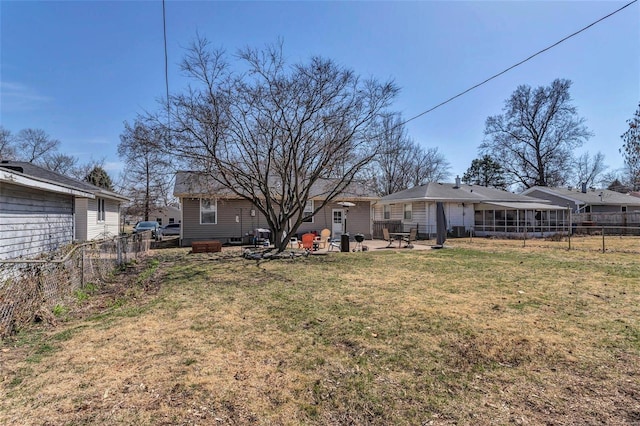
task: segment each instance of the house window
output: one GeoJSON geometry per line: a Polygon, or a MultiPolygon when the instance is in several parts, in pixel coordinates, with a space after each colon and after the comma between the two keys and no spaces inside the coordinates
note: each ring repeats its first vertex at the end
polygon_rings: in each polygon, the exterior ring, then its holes
{"type": "Polygon", "coordinates": [[[307,202],[304,209],[303,216],[303,222],[312,223],[314,222],[313,212],[314,210],[314,204],[313,200],[307,200],[307,202]]]}
{"type": "Polygon", "coordinates": [[[99,198],[97,198],[97,221],[100,222],[104,222],[106,218],[105,203],[105,199],[99,198]]]}
{"type": "Polygon", "coordinates": [[[404,204],[404,220],[412,220],[412,204],[410,203],[408,204],[404,204]]]}
{"type": "Polygon", "coordinates": [[[217,199],[200,199],[200,224],[217,224],[217,199]]]}
{"type": "Polygon", "coordinates": [[[390,206],[388,205],[383,205],[383,219],[388,220],[390,219],[391,212],[390,211],[390,206]]]}
{"type": "Polygon", "coordinates": [[[162,225],[162,218],[158,217],[157,219],[156,217],[156,221],[157,221],[159,225],[162,225]]]}
{"type": "Polygon", "coordinates": [[[175,219],[173,218],[169,218],[169,224],[171,224],[175,223],[175,219]]]}
{"type": "Polygon", "coordinates": [[[627,211],[627,206],[621,206],[621,212],[626,213],[627,211]]]}

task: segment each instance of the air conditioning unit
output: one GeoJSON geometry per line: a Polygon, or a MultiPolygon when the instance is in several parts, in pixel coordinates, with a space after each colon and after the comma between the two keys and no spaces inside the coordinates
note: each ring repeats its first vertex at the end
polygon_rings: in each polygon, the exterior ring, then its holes
{"type": "Polygon", "coordinates": [[[454,238],[462,238],[466,236],[466,231],[465,226],[453,226],[453,231],[452,233],[454,238]]]}

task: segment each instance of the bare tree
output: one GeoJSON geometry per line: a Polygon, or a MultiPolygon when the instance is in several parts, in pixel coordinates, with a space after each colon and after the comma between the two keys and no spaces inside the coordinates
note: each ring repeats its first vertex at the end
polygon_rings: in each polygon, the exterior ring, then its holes
{"type": "Polygon", "coordinates": [[[588,187],[596,186],[602,183],[602,176],[608,167],[604,163],[604,156],[600,151],[594,156],[592,158],[588,152],[587,152],[577,157],[575,162],[576,182],[574,183],[578,186],[584,184],[588,187]]]}
{"type": "Polygon", "coordinates": [[[437,148],[424,148],[412,140],[407,133],[400,115],[396,113],[390,113],[383,116],[375,129],[376,137],[379,141],[379,150],[367,172],[367,177],[376,193],[381,196],[393,193],[430,181],[439,181],[447,178],[449,174],[449,165],[442,154],[438,152],[437,148]]]}
{"type": "Polygon", "coordinates": [[[629,174],[630,183],[634,190],[640,189],[640,103],[634,115],[631,119],[627,120],[628,128],[621,136],[624,142],[620,151],[623,155],[629,174]]]}
{"type": "Polygon", "coordinates": [[[165,130],[140,118],[132,125],[124,123],[125,128],[120,137],[121,141],[118,147],[118,153],[125,163],[121,185],[123,192],[133,199],[133,203],[128,210],[129,214],[141,215],[145,220],[149,220],[149,214],[153,207],[167,205],[173,167],[162,150],[166,140],[165,130]]]}
{"type": "Polygon", "coordinates": [[[412,162],[407,165],[407,175],[412,179],[409,186],[417,186],[427,182],[436,182],[448,179],[450,175],[450,166],[444,155],[439,152],[437,147],[433,147],[425,149],[419,146],[414,144],[412,151],[412,162]]]}
{"type": "Polygon", "coordinates": [[[535,89],[525,85],[519,86],[506,102],[501,115],[488,117],[485,126],[485,139],[480,146],[481,153],[491,155],[506,171],[510,179],[509,184],[518,184],[526,188],[534,186],[557,186],[565,184],[569,179],[572,169],[573,159],[572,152],[583,144],[591,135],[584,125],[585,119],[577,117],[577,109],[572,105],[569,91],[571,81],[563,79],[556,79],[548,86],[541,86],[535,89]]]}
{"type": "Polygon", "coordinates": [[[376,141],[371,137],[372,126],[398,91],[391,82],[381,84],[374,80],[362,80],[352,71],[339,66],[330,60],[313,56],[308,62],[286,66],[281,44],[261,50],[247,48],[237,53],[237,57],[246,73],[237,75],[230,70],[221,51],[211,51],[205,38],[198,38],[189,50],[181,67],[195,84],[187,92],[171,97],[172,124],[172,144],[174,151],[198,170],[208,173],[213,180],[236,195],[251,202],[264,216],[274,235],[276,250],[285,250],[290,235],[295,233],[305,217],[304,207],[312,195],[324,201],[314,204],[314,214],[342,193],[377,152],[376,141]]]}
{"type": "Polygon", "coordinates": [[[52,138],[42,129],[23,129],[16,135],[16,145],[18,149],[18,157],[20,160],[32,163],[41,163],[45,160],[46,156],[55,153],[60,145],[60,141],[52,138]]]}
{"type": "Polygon", "coordinates": [[[402,124],[402,120],[399,114],[386,114],[381,119],[375,131],[379,140],[379,150],[377,155],[373,159],[372,167],[370,170],[371,176],[369,179],[378,195],[383,196],[408,188],[410,179],[405,166],[412,160],[413,150],[413,142],[408,136],[405,128],[402,124]]]}
{"type": "Polygon", "coordinates": [[[11,131],[0,126],[0,160],[14,160],[16,157],[16,149],[14,143],[14,139],[11,134],[11,131]]]}
{"type": "Polygon", "coordinates": [[[49,153],[45,155],[39,163],[43,167],[52,171],[74,177],[74,172],[78,165],[78,158],[74,156],[64,154],[56,153],[49,153]]]}

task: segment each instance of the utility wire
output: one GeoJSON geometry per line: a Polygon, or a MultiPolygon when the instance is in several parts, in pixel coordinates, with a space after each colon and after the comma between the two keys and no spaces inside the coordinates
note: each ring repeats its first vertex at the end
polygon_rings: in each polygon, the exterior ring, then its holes
{"type": "Polygon", "coordinates": [[[165,76],[166,99],[167,105],[167,126],[170,127],[170,113],[169,92],[168,69],[167,39],[166,26],[166,19],[165,0],[162,0],[163,24],[164,46],[165,76]]]}
{"type": "Polygon", "coordinates": [[[456,99],[496,78],[521,65],[527,62],[537,56],[553,48],[567,40],[583,32],[591,27],[608,18],[637,2],[639,0],[634,0],[603,17],[597,20],[577,31],[567,36],[553,44],[535,53],[523,60],[490,77],[479,83],[453,96],[429,109],[418,114],[397,125],[396,127],[401,126],[429,113],[442,106],[456,99]]]}

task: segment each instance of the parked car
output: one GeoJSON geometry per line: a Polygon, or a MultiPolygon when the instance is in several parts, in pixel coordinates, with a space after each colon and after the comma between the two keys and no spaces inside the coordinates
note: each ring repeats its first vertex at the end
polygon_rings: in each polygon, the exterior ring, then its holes
{"type": "Polygon", "coordinates": [[[147,231],[151,231],[152,235],[152,238],[157,239],[160,235],[159,231],[160,227],[159,223],[156,221],[142,221],[137,223],[133,229],[133,233],[139,233],[147,231]]]}
{"type": "Polygon", "coordinates": [[[164,236],[179,236],[181,227],[179,223],[171,223],[161,227],[161,235],[164,236]]]}

